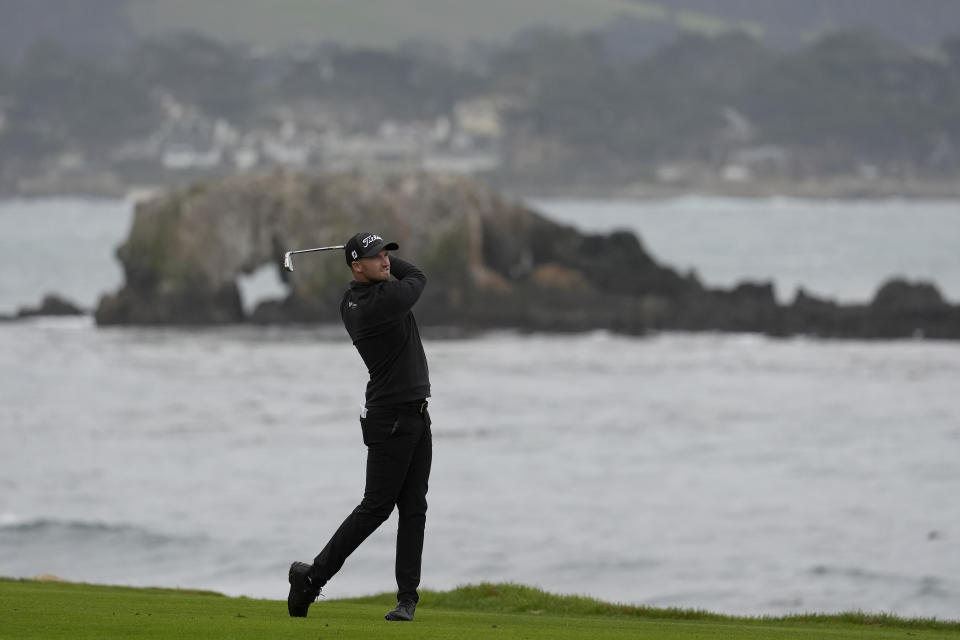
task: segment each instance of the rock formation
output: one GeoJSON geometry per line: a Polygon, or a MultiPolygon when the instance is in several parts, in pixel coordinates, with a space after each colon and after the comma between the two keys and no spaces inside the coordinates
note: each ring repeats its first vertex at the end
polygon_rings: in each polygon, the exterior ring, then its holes
{"type": "Polygon", "coordinates": [[[657,264],[632,233],[586,234],[557,223],[471,179],[429,174],[397,176],[311,175],[280,171],[203,183],[138,203],[129,237],[116,252],[125,273],[124,287],[101,300],[95,315],[98,324],[185,324],[338,322],[338,302],[350,275],[339,251],[299,259],[293,274],[281,269],[285,250],[342,243],[356,231],[372,230],[400,244],[400,255],[408,256],[428,274],[428,286],[417,308],[421,324],[477,328],[506,327],[562,331],[603,329],[636,334],[658,329],[744,331],[781,335],[802,333],[838,337],[889,337],[916,336],[960,338],[960,307],[948,305],[932,284],[893,281],[883,286],[869,305],[844,306],[800,292],[792,305],[778,305],[771,283],[743,283],[729,290],[704,288],[696,278],[657,264]],[[243,310],[237,280],[266,264],[275,265],[288,290],[285,298],[260,304],[248,317],[243,310]]]}
{"type": "Polygon", "coordinates": [[[17,313],[17,318],[25,318],[39,316],[69,316],[82,315],[86,312],[77,305],[63,297],[56,294],[45,294],[38,307],[21,307],[17,313]]]}

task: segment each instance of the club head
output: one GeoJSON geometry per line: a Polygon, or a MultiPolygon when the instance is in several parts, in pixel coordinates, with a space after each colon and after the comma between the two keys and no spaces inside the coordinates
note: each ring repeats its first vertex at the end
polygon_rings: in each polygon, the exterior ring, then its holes
{"type": "Polygon", "coordinates": [[[291,251],[284,254],[284,260],[283,265],[285,269],[289,272],[293,272],[293,267],[291,251]]]}

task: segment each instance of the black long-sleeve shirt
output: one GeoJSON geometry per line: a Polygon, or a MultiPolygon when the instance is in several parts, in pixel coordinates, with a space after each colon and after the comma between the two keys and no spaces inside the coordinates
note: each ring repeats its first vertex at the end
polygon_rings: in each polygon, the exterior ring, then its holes
{"type": "Polygon", "coordinates": [[[342,298],[340,312],[345,327],[368,369],[370,377],[366,390],[366,407],[385,406],[420,400],[430,396],[429,372],[418,329],[412,310],[426,283],[426,277],[422,271],[410,263],[394,256],[390,256],[392,278],[386,281],[365,283],[353,281],[342,298]]]}

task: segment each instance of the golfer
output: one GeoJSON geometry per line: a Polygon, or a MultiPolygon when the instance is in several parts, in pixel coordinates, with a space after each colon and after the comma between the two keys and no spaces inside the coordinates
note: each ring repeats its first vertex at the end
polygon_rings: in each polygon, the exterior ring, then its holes
{"type": "Polygon", "coordinates": [[[345,243],[345,257],[353,278],[340,303],[340,313],[347,331],[370,373],[360,422],[367,451],[366,484],[362,501],[339,527],[311,565],[294,561],[289,570],[288,615],[305,618],[310,605],[319,595],[322,587],[339,571],[350,554],[388,518],[396,504],[399,514],[395,564],[398,605],[384,617],[392,621],[412,621],[417,603],[427,503],[426,498],[432,458],[432,439],[426,399],[430,396],[428,367],[412,308],[426,285],[425,274],[412,264],[388,254],[399,246],[371,233],[357,233],[345,243]]]}

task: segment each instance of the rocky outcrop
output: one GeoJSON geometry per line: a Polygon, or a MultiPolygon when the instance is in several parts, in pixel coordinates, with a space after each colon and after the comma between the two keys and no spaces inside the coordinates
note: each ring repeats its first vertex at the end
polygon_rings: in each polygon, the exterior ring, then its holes
{"type": "Polygon", "coordinates": [[[116,252],[125,273],[125,286],[101,300],[95,314],[98,324],[187,324],[339,322],[337,304],[350,275],[339,252],[298,256],[293,274],[280,267],[286,250],[342,243],[360,229],[375,231],[401,244],[399,254],[411,257],[428,274],[429,284],[417,308],[421,323],[469,328],[516,327],[539,330],[573,331],[601,328],[633,334],[659,329],[744,331],[783,335],[802,333],[841,337],[888,337],[915,336],[960,338],[960,309],[945,302],[932,284],[894,281],[884,285],[870,305],[844,306],[800,291],[792,305],[778,305],[771,283],[743,283],[729,290],[705,288],[697,279],[656,263],[632,233],[586,234],[555,222],[471,179],[428,174],[380,177],[310,175],[282,172],[199,184],[138,204],[129,237],[116,252]],[[249,316],[244,311],[236,280],[266,264],[275,265],[288,291],[284,298],[260,304],[249,316]]]}
{"type": "Polygon", "coordinates": [[[265,175],[203,183],[138,204],[130,234],[117,253],[126,278],[122,290],[102,298],[94,316],[99,324],[214,324],[243,322],[339,322],[337,304],[350,275],[340,253],[297,256],[293,274],[280,268],[285,250],[342,243],[358,230],[373,230],[396,241],[427,273],[430,283],[419,305],[420,315],[436,324],[477,327],[520,326],[571,330],[618,324],[637,331],[653,322],[649,312],[640,310],[638,317],[625,318],[622,310],[641,294],[668,296],[698,285],[655,263],[632,234],[582,235],[570,227],[558,225],[520,204],[506,201],[491,189],[470,179],[425,174],[401,177],[319,176],[280,171],[265,175]],[[275,265],[289,292],[286,298],[262,304],[245,317],[237,284],[238,276],[251,273],[265,264],[275,265]]]}
{"type": "Polygon", "coordinates": [[[68,316],[83,315],[87,312],[72,302],[56,294],[47,294],[42,299],[38,307],[23,307],[18,310],[17,315],[18,318],[25,318],[39,316],[68,316]]]}
{"type": "Polygon", "coordinates": [[[866,305],[840,305],[832,301],[818,299],[801,290],[787,311],[784,333],[803,333],[829,337],[891,338],[914,337],[937,339],[960,339],[960,307],[946,302],[934,284],[927,282],[911,282],[898,278],[887,281],[879,288],[871,302],[866,305]]]}

